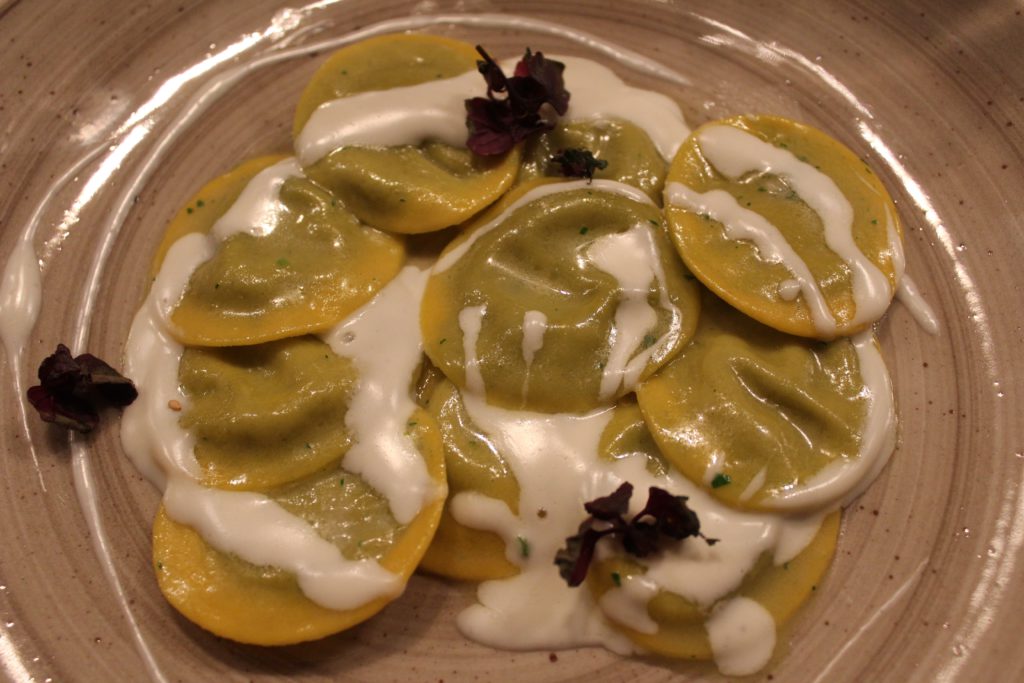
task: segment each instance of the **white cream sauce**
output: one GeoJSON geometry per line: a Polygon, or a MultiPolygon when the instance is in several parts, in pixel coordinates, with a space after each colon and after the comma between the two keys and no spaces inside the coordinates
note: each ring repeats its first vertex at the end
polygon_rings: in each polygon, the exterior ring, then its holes
{"type": "Polygon", "coordinates": [[[522,354],[526,369],[521,393],[524,404],[527,399],[533,362],[537,352],[543,348],[543,342],[548,324],[547,316],[541,311],[531,310],[524,313],[523,325],[522,354]]]}
{"type": "Polygon", "coordinates": [[[800,281],[790,279],[792,280],[786,280],[780,283],[778,289],[778,293],[780,298],[786,301],[793,301],[800,294],[802,289],[800,281]]]}
{"type": "Polygon", "coordinates": [[[615,313],[614,324],[610,334],[610,347],[599,390],[599,401],[609,401],[617,395],[634,389],[641,375],[654,353],[672,345],[679,336],[681,325],[681,312],[669,300],[659,253],[648,225],[638,223],[626,231],[603,236],[594,241],[587,250],[587,256],[596,267],[614,277],[618,283],[620,301],[615,313]],[[672,315],[669,329],[656,340],[649,335],[658,324],[658,314],[648,301],[651,285],[656,282],[660,298],[660,305],[672,315]]]}
{"type": "Polygon", "coordinates": [[[734,180],[750,172],[769,173],[784,179],[796,192],[822,219],[826,244],[851,270],[851,283],[856,309],[851,325],[855,326],[873,322],[883,315],[892,298],[893,292],[887,278],[858,248],[853,237],[853,209],[841,190],[830,177],[809,164],[800,160],[788,150],[776,147],[740,129],[726,125],[715,125],[703,129],[698,135],[698,141],[705,158],[722,174],[734,180]]]}
{"type": "Polygon", "coordinates": [[[921,293],[915,282],[905,275],[905,256],[902,241],[896,227],[897,223],[891,208],[887,207],[887,234],[890,247],[890,254],[897,284],[895,297],[902,305],[906,307],[920,327],[930,334],[937,335],[941,328],[935,312],[921,293]]]}
{"type": "MultiPolygon", "coordinates": [[[[347,146],[366,146],[381,147],[419,144],[428,140],[435,140],[457,147],[466,147],[465,100],[486,94],[485,79],[475,70],[455,77],[385,90],[363,92],[323,103],[314,112],[296,139],[295,148],[302,165],[309,166],[335,150],[347,146]]],[[[564,119],[570,121],[621,119],[635,124],[648,134],[665,160],[670,160],[689,133],[678,104],[661,94],[628,86],[610,69],[591,60],[575,57],[549,56],[565,64],[564,82],[571,95],[569,107],[564,119]]],[[[501,63],[503,70],[510,75],[519,59],[510,59],[501,63]]]]}
{"type": "Polygon", "coordinates": [[[547,316],[541,311],[530,310],[524,313],[523,327],[522,354],[528,372],[532,365],[535,355],[543,346],[543,340],[547,327],[547,316]]]}
{"type": "Polygon", "coordinates": [[[178,379],[178,368],[184,347],[173,337],[169,320],[170,312],[180,299],[195,268],[213,255],[213,245],[204,235],[193,233],[181,238],[171,246],[143,304],[133,321],[124,352],[124,373],[132,378],[139,392],[139,398],[124,410],[121,422],[121,440],[125,451],[136,467],[149,481],[162,490],[166,487],[168,477],[178,473],[197,480],[202,474],[195,458],[193,437],[178,425],[179,414],[168,407],[174,400],[186,410],[190,402],[181,389],[178,379]]]}
{"type": "Polygon", "coordinates": [[[477,604],[459,615],[458,627],[472,639],[504,647],[521,648],[602,644],[618,652],[624,646],[620,636],[603,621],[603,616],[648,631],[651,625],[642,619],[647,601],[660,589],[670,590],[708,608],[737,588],[762,553],[772,553],[778,564],[789,560],[810,542],[820,525],[821,515],[796,520],[768,514],[741,513],[725,506],[674,470],[661,477],[648,473],[644,456],[631,456],[610,461],[598,457],[599,438],[611,418],[612,408],[581,414],[549,414],[507,410],[490,405],[478,397],[464,391],[462,399],[472,423],[492,441],[513,472],[520,487],[519,516],[513,515],[506,505],[480,495],[458,497],[458,520],[464,525],[496,532],[504,539],[510,559],[518,554],[522,571],[517,577],[480,584],[477,604]],[[558,574],[552,558],[584,518],[583,503],[612,491],[627,480],[635,486],[630,512],[635,513],[645,505],[648,487],[657,486],[689,498],[688,505],[698,513],[704,534],[721,540],[712,547],[696,537],[643,561],[648,573],[610,591],[597,605],[585,589],[569,589],[558,574]],[[523,540],[530,545],[529,557],[522,557],[518,550],[523,540]],[[542,518],[535,513],[542,508],[547,512],[542,518]]]}
{"type": "Polygon", "coordinates": [[[26,238],[18,241],[7,261],[0,282],[0,338],[3,342],[8,359],[13,363],[19,359],[38,316],[42,294],[41,276],[39,262],[31,240],[26,238]]]}
{"type": "Polygon", "coordinates": [[[716,608],[707,622],[708,635],[717,666],[723,674],[731,676],[743,676],[755,673],[768,663],[774,650],[776,639],[775,625],[771,614],[757,602],[745,597],[737,597],[727,601],[716,608]]]}
{"type": "Polygon", "coordinates": [[[896,291],[896,298],[910,313],[919,326],[931,335],[937,335],[941,329],[937,314],[921,293],[915,282],[908,276],[904,274],[896,291]]]}
{"type": "Polygon", "coordinates": [[[666,161],[671,160],[690,133],[678,105],[670,98],[660,93],[628,86],[610,68],[589,59],[562,56],[554,58],[565,63],[565,84],[571,94],[569,107],[565,117],[568,121],[582,121],[600,119],[620,119],[633,123],[646,132],[666,161]]]}
{"type": "Polygon", "coordinates": [[[323,103],[312,114],[295,141],[296,153],[304,166],[309,166],[335,150],[347,146],[363,146],[382,147],[419,144],[430,139],[458,147],[466,147],[465,100],[485,93],[485,83],[480,73],[474,70],[455,77],[384,90],[377,90],[358,93],[323,103]]]}
{"type": "Polygon", "coordinates": [[[462,309],[459,313],[458,320],[463,339],[464,367],[467,388],[474,393],[483,396],[486,390],[477,353],[477,346],[480,332],[482,328],[483,318],[486,312],[486,307],[482,305],[462,309]]]}
{"type": "Polygon", "coordinates": [[[360,475],[374,488],[386,496],[392,513],[400,524],[408,524],[423,507],[447,494],[445,488],[437,485],[430,476],[423,458],[407,433],[409,420],[416,407],[411,395],[411,384],[422,359],[422,341],[418,316],[409,313],[418,309],[428,273],[413,266],[407,266],[370,301],[323,337],[335,353],[352,359],[359,373],[359,383],[345,416],[345,421],[356,441],[343,458],[343,467],[360,475]]]}

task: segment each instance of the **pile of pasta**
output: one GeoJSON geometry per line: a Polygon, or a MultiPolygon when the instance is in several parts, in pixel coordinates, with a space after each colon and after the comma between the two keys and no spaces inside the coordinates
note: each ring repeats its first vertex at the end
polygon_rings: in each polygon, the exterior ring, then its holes
{"type": "MultiPolygon", "coordinates": [[[[756,602],[781,626],[814,589],[829,565],[838,534],[840,508],[878,473],[894,444],[874,432],[893,428],[885,371],[873,380],[864,365],[879,354],[869,331],[891,302],[902,270],[899,221],[886,190],[858,157],[819,131],[773,116],[739,116],[688,130],[678,114],[677,139],[666,144],[643,127],[644,102],[635,121],[609,93],[609,112],[593,110],[574,68],[623,85],[610,71],[581,59],[565,61],[570,113],[554,126],[499,156],[481,157],[442,135],[403,143],[410,107],[427,88],[466,80],[484,94],[474,46],[428,34],[382,36],[346,47],[326,60],[303,93],[294,121],[297,156],[253,158],[201,188],[171,222],[153,267],[153,278],[170,277],[175,243],[190,237],[205,240],[205,258],[183,273],[181,296],[169,306],[163,323],[182,349],[177,375],[184,398],[173,418],[193,441],[195,484],[287,513],[338,551],[323,563],[380,569],[394,582],[363,597],[322,598],[314,561],[295,560],[291,569],[212,540],[182,502],[166,501],[153,528],[158,585],[174,607],[201,627],[241,643],[282,644],[322,637],[364,621],[397,597],[416,568],[456,580],[501,582],[536,571],[538,592],[559,579],[553,556],[587,515],[582,503],[608,493],[627,478],[689,497],[709,538],[730,514],[774,530],[775,519],[814,520],[802,541],[786,553],[777,539],[734,551],[727,530],[714,546],[689,537],[674,552],[736,577],[714,590],[680,591],[662,582],[639,597],[642,578],[657,572],[611,540],[602,543],[583,587],[575,589],[632,648],[676,657],[711,658],[707,621],[737,595],[756,602]],[[564,178],[551,157],[569,148],[587,150],[607,164],[591,178],[564,178]],[[352,114],[392,91],[397,112],[372,132],[352,114]],[[618,607],[628,586],[642,613],[618,607]],[[396,485],[398,468],[411,466],[420,477],[396,485]]],[[[459,627],[493,645],[486,625],[467,618],[459,627]]]]}

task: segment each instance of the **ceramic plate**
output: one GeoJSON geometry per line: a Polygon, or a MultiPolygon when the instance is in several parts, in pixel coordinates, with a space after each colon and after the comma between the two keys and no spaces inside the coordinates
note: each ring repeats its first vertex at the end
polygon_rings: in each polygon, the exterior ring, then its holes
{"type": "Polygon", "coordinates": [[[128,463],[119,445],[115,415],[91,437],[70,439],[27,415],[21,398],[39,363],[60,342],[118,360],[132,315],[145,291],[147,266],[169,217],[199,185],[249,156],[288,149],[292,109],[304,84],[332,45],[356,32],[420,29],[486,44],[494,55],[511,56],[524,47],[604,59],[623,47],[678,71],[686,82],[668,82],[638,61],[616,67],[627,80],[677,97],[691,123],[753,111],[790,116],[829,131],[870,162],[891,189],[907,229],[908,272],[938,313],[942,332],[930,336],[897,304],[878,330],[895,383],[901,418],[901,445],[884,474],[845,515],[837,558],[816,596],[781,635],[777,656],[755,679],[792,681],[1019,680],[1024,677],[1022,549],[1024,529],[1021,329],[1024,247],[1024,21],[1019,2],[739,2],[332,0],[288,7],[277,2],[37,2],[0,2],[0,257],[22,252],[41,265],[43,298],[36,322],[19,330],[25,319],[11,300],[2,304],[6,351],[0,365],[0,668],[11,681],[96,681],[189,680],[516,681],[717,679],[713,667],[621,658],[598,649],[523,653],[498,652],[461,638],[452,617],[472,599],[472,589],[416,576],[404,597],[364,626],[322,641],[278,650],[241,646],[212,637],[175,614],[158,593],[150,560],[150,527],[159,495],[128,463]]]}

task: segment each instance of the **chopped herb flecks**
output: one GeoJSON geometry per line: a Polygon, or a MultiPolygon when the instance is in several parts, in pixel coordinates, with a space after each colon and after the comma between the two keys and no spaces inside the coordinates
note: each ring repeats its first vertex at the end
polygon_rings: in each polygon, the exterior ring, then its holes
{"type": "Polygon", "coordinates": [[[517,540],[519,545],[520,555],[524,558],[528,558],[530,555],[530,551],[531,549],[529,543],[525,538],[521,536],[517,536],[517,540]]]}
{"type": "Polygon", "coordinates": [[[727,485],[731,483],[731,477],[727,474],[721,473],[717,473],[714,477],[711,482],[712,488],[719,488],[727,485]]]}
{"type": "Polygon", "coordinates": [[[621,587],[622,583],[621,575],[617,572],[611,572],[610,577],[615,586],[621,587]]]}
{"type": "Polygon", "coordinates": [[[686,505],[687,497],[674,495],[657,487],[650,487],[647,502],[644,508],[628,522],[624,519],[634,487],[627,481],[609,495],[584,504],[584,508],[591,516],[582,522],[576,535],[567,538],[566,545],[556,553],[555,562],[561,575],[571,587],[579,586],[585,578],[595,553],[597,541],[606,536],[617,537],[626,552],[637,557],[645,557],[659,549],[659,544],[667,540],[681,540],[688,537],[701,537],[711,546],[718,540],[704,537],[700,530],[700,523],[696,513],[686,505]]]}

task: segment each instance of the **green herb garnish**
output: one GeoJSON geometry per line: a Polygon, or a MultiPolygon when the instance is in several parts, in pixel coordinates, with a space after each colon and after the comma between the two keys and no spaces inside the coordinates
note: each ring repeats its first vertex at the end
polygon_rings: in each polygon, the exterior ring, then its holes
{"type": "Polygon", "coordinates": [[[607,168],[608,164],[607,160],[598,159],[588,150],[576,148],[570,148],[558,151],[550,160],[561,167],[562,175],[567,177],[586,178],[592,181],[595,171],[607,168]]]}
{"type": "Polygon", "coordinates": [[[727,485],[731,483],[731,478],[729,475],[722,473],[718,473],[712,480],[711,484],[712,488],[719,488],[727,485]]]}

